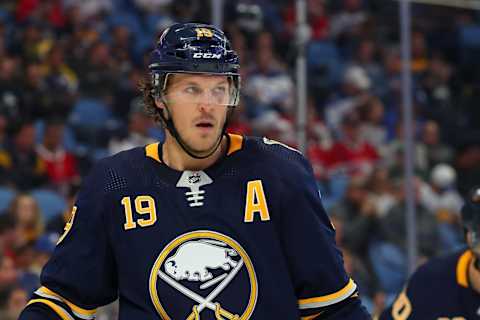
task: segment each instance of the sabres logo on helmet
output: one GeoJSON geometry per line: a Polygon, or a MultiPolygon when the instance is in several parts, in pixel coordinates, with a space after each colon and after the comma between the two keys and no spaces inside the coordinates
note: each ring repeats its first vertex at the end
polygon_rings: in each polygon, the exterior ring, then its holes
{"type": "Polygon", "coordinates": [[[163,249],[152,268],[150,276],[150,294],[152,302],[162,319],[187,319],[191,320],[204,319],[250,319],[256,304],[258,289],[256,275],[251,260],[245,251],[236,241],[225,235],[211,231],[196,231],[179,236],[171,242],[163,249]]]}

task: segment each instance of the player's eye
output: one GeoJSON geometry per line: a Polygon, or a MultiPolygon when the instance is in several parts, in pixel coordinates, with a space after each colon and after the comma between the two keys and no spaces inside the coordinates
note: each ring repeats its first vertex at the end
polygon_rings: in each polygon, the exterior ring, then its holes
{"type": "Polygon", "coordinates": [[[212,91],[213,95],[216,96],[224,96],[227,91],[227,87],[225,86],[219,86],[215,87],[212,91]]]}
{"type": "Polygon", "coordinates": [[[188,94],[197,95],[201,93],[202,91],[201,89],[195,86],[189,86],[184,89],[184,92],[188,94]]]}

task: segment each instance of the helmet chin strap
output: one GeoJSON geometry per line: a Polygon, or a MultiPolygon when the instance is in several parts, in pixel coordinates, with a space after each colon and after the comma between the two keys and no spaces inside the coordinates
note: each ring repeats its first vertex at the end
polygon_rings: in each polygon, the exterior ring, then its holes
{"type": "Polygon", "coordinates": [[[214,147],[205,155],[200,155],[196,154],[194,150],[187,145],[187,144],[181,137],[173,122],[170,112],[166,103],[162,96],[162,102],[168,115],[167,119],[162,111],[163,110],[158,109],[159,116],[160,116],[166,125],[166,127],[170,133],[175,139],[186,154],[195,159],[205,159],[213,155],[217,150],[220,146],[222,141],[223,136],[226,134],[226,129],[228,125],[228,121],[230,112],[230,110],[228,111],[227,118],[223,127],[220,135],[214,147]]]}

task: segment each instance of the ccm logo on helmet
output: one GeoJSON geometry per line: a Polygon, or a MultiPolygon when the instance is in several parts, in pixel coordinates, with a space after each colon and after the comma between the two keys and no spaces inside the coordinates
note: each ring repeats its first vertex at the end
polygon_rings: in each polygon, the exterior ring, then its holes
{"type": "Polygon", "coordinates": [[[207,53],[202,53],[198,52],[193,54],[193,58],[202,58],[215,59],[219,59],[221,58],[221,54],[207,53]]]}

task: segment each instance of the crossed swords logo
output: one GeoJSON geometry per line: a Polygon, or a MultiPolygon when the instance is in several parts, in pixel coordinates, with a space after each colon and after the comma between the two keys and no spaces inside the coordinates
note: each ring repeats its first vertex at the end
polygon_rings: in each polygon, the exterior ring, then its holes
{"type": "Polygon", "coordinates": [[[237,264],[228,275],[224,277],[220,276],[210,281],[212,284],[220,280],[220,284],[205,298],[182,285],[160,270],[158,272],[158,276],[172,287],[198,303],[198,305],[194,305],[192,313],[187,318],[187,320],[194,320],[199,319],[199,314],[206,308],[207,308],[215,312],[217,319],[221,319],[220,315],[230,320],[235,320],[240,319],[239,315],[230,312],[222,308],[219,302],[212,302],[227,286],[233,279],[240,270],[244,264],[242,259],[240,259],[237,264]]]}

